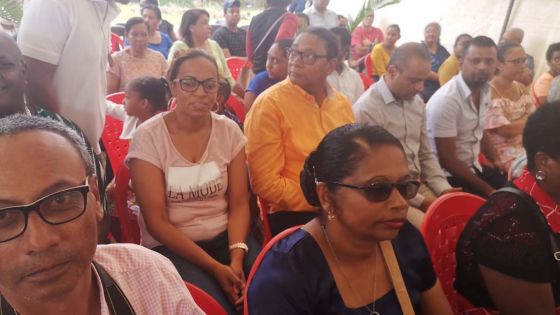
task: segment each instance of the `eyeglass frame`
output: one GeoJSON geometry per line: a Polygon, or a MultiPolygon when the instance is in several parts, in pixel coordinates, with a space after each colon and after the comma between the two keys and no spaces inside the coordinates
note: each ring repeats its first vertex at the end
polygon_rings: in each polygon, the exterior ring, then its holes
{"type": "Polygon", "coordinates": [[[505,60],[505,62],[512,63],[512,64],[517,66],[522,65],[526,65],[528,61],[528,58],[526,57],[521,57],[523,58],[518,58],[509,60],[505,60]]]}
{"type": "Polygon", "coordinates": [[[302,61],[303,64],[308,65],[314,65],[317,61],[318,58],[323,58],[328,59],[328,54],[322,55],[313,52],[309,52],[299,51],[295,49],[291,47],[287,49],[287,53],[288,59],[296,57],[291,54],[296,54],[298,58],[302,61]],[[306,62],[304,58],[303,54],[307,54],[312,57],[312,62],[306,62]]]}
{"type": "Polygon", "coordinates": [[[191,76],[188,77],[179,79],[174,79],[173,81],[174,83],[178,83],[181,90],[188,93],[193,93],[197,91],[200,86],[204,87],[203,88],[203,91],[207,94],[216,93],[219,89],[220,84],[219,81],[213,78],[209,78],[205,80],[199,80],[191,76]],[[183,87],[182,81],[186,81],[184,80],[192,80],[197,83],[196,87],[191,91],[188,90],[184,88],[183,87]],[[208,91],[203,83],[207,82],[211,82],[209,81],[214,80],[216,84],[216,89],[214,90],[208,91]]]}
{"type": "Polygon", "coordinates": [[[19,237],[24,234],[26,230],[28,225],[29,215],[32,211],[36,211],[41,219],[46,223],[50,225],[59,225],[67,223],[75,220],[82,216],[85,212],[87,208],[87,196],[90,191],[90,187],[87,183],[87,179],[85,180],[86,184],[61,190],[50,194],[43,197],[35,201],[30,204],[25,205],[9,206],[11,207],[0,208],[0,216],[3,212],[10,211],[19,210],[19,212],[23,212],[25,220],[23,228],[21,232],[14,236],[5,240],[0,240],[0,243],[8,242],[19,237]],[[83,209],[81,211],[78,215],[70,219],[60,222],[53,223],[48,221],[40,210],[40,206],[42,202],[57,195],[70,192],[75,191],[81,192],[84,203],[83,209]]]}
{"type": "Polygon", "coordinates": [[[416,193],[413,195],[416,195],[421,184],[419,180],[410,179],[412,180],[407,180],[400,182],[395,183],[386,181],[375,182],[365,186],[360,186],[331,181],[320,181],[326,184],[329,184],[352,189],[361,190],[364,196],[368,201],[375,202],[381,202],[385,201],[389,198],[395,188],[404,199],[409,200],[415,197],[413,196],[408,198],[401,193],[397,186],[405,184],[416,184],[416,193]],[[373,200],[369,198],[368,199],[367,190],[379,184],[391,184],[391,189],[386,198],[379,200],[373,200]]]}

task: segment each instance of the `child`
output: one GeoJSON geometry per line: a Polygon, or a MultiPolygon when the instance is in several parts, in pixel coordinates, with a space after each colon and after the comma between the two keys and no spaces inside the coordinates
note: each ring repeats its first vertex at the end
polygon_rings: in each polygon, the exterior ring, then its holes
{"type": "Polygon", "coordinates": [[[167,91],[163,81],[157,78],[148,76],[143,76],[131,80],[127,85],[125,91],[125,102],[123,106],[108,102],[107,107],[107,114],[116,119],[124,121],[123,129],[120,138],[123,139],[131,139],[134,132],[137,126],[160,112],[167,111],[167,91]]]}

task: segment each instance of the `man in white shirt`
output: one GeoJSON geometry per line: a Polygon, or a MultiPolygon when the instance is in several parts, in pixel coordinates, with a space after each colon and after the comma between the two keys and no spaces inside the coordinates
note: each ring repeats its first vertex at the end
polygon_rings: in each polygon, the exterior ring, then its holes
{"type": "Polygon", "coordinates": [[[350,50],[351,36],[350,32],[345,27],[336,27],[329,30],[334,33],[340,44],[340,49],[336,67],[327,78],[327,82],[331,87],[340,92],[347,97],[350,103],[352,104],[361,96],[364,91],[364,87],[363,82],[358,72],[351,68],[345,63],[350,50]]]}
{"type": "Polygon", "coordinates": [[[194,301],[176,270],[169,260],[154,252],[133,244],[97,245],[97,222],[103,216],[92,158],[79,134],[53,119],[18,114],[0,119],[0,161],[0,313],[5,315],[26,314],[99,314],[103,315],[148,314],[203,314],[194,301]]]}
{"type": "Polygon", "coordinates": [[[23,17],[18,35],[18,44],[27,62],[28,101],[31,106],[40,106],[50,111],[57,113],[73,121],[84,131],[96,154],[100,153],[99,141],[105,122],[106,69],[108,60],[110,32],[110,23],[120,12],[115,2],[128,3],[129,0],[42,0],[25,2],[23,17]]]}
{"type": "Polygon", "coordinates": [[[504,176],[497,174],[493,168],[483,168],[479,162],[481,142],[485,141],[483,137],[484,121],[491,98],[488,82],[495,72],[497,59],[497,48],[493,40],[485,36],[479,36],[472,39],[465,49],[461,62],[461,72],[439,89],[430,99],[427,105],[427,117],[428,129],[433,148],[437,151],[441,166],[446,170],[449,182],[452,186],[461,187],[466,191],[486,197],[491,194],[505,183],[504,176]]]}
{"type": "Polygon", "coordinates": [[[353,107],[357,122],[374,124],[383,127],[401,141],[405,151],[410,171],[412,175],[423,180],[425,184],[416,196],[408,202],[417,209],[410,209],[408,216],[410,221],[417,226],[420,226],[423,213],[414,213],[419,210],[426,211],[435,198],[445,193],[453,191],[446,178],[430,145],[426,127],[425,105],[422,99],[418,94],[423,90],[424,81],[429,75],[431,67],[431,58],[429,53],[423,45],[418,43],[406,43],[396,49],[389,63],[386,74],[360,97],[353,107]]]}
{"type": "Polygon", "coordinates": [[[311,26],[329,28],[336,27],[338,24],[338,16],[334,11],[327,9],[330,0],[314,0],[312,5],[302,12],[309,17],[310,25],[311,26]]]}

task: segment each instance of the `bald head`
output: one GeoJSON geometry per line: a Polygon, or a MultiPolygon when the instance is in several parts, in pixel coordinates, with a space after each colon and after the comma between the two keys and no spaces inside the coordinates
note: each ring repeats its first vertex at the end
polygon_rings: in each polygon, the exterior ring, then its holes
{"type": "Polygon", "coordinates": [[[431,62],[431,57],[429,52],[424,45],[418,43],[410,42],[402,45],[397,48],[394,52],[390,60],[388,65],[396,65],[397,69],[403,70],[406,66],[409,61],[414,58],[418,58],[422,60],[429,61],[431,62]]]}
{"type": "Polygon", "coordinates": [[[505,42],[518,45],[521,45],[522,42],[524,37],[524,32],[522,29],[518,28],[512,28],[508,30],[502,35],[501,42],[505,42]]]}
{"type": "Polygon", "coordinates": [[[23,60],[23,58],[22,54],[17,45],[15,40],[13,39],[11,35],[3,31],[0,31],[0,51],[6,52],[8,54],[14,57],[14,59],[19,60],[23,60]]]}

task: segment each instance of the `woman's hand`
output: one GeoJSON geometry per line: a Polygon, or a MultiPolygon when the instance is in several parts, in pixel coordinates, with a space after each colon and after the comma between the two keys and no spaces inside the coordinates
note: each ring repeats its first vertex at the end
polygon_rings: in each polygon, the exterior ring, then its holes
{"type": "Polygon", "coordinates": [[[235,273],[231,267],[223,264],[218,264],[212,271],[213,275],[220,285],[222,289],[226,294],[230,301],[236,305],[236,306],[242,304],[243,300],[243,293],[244,283],[235,273]]]}

